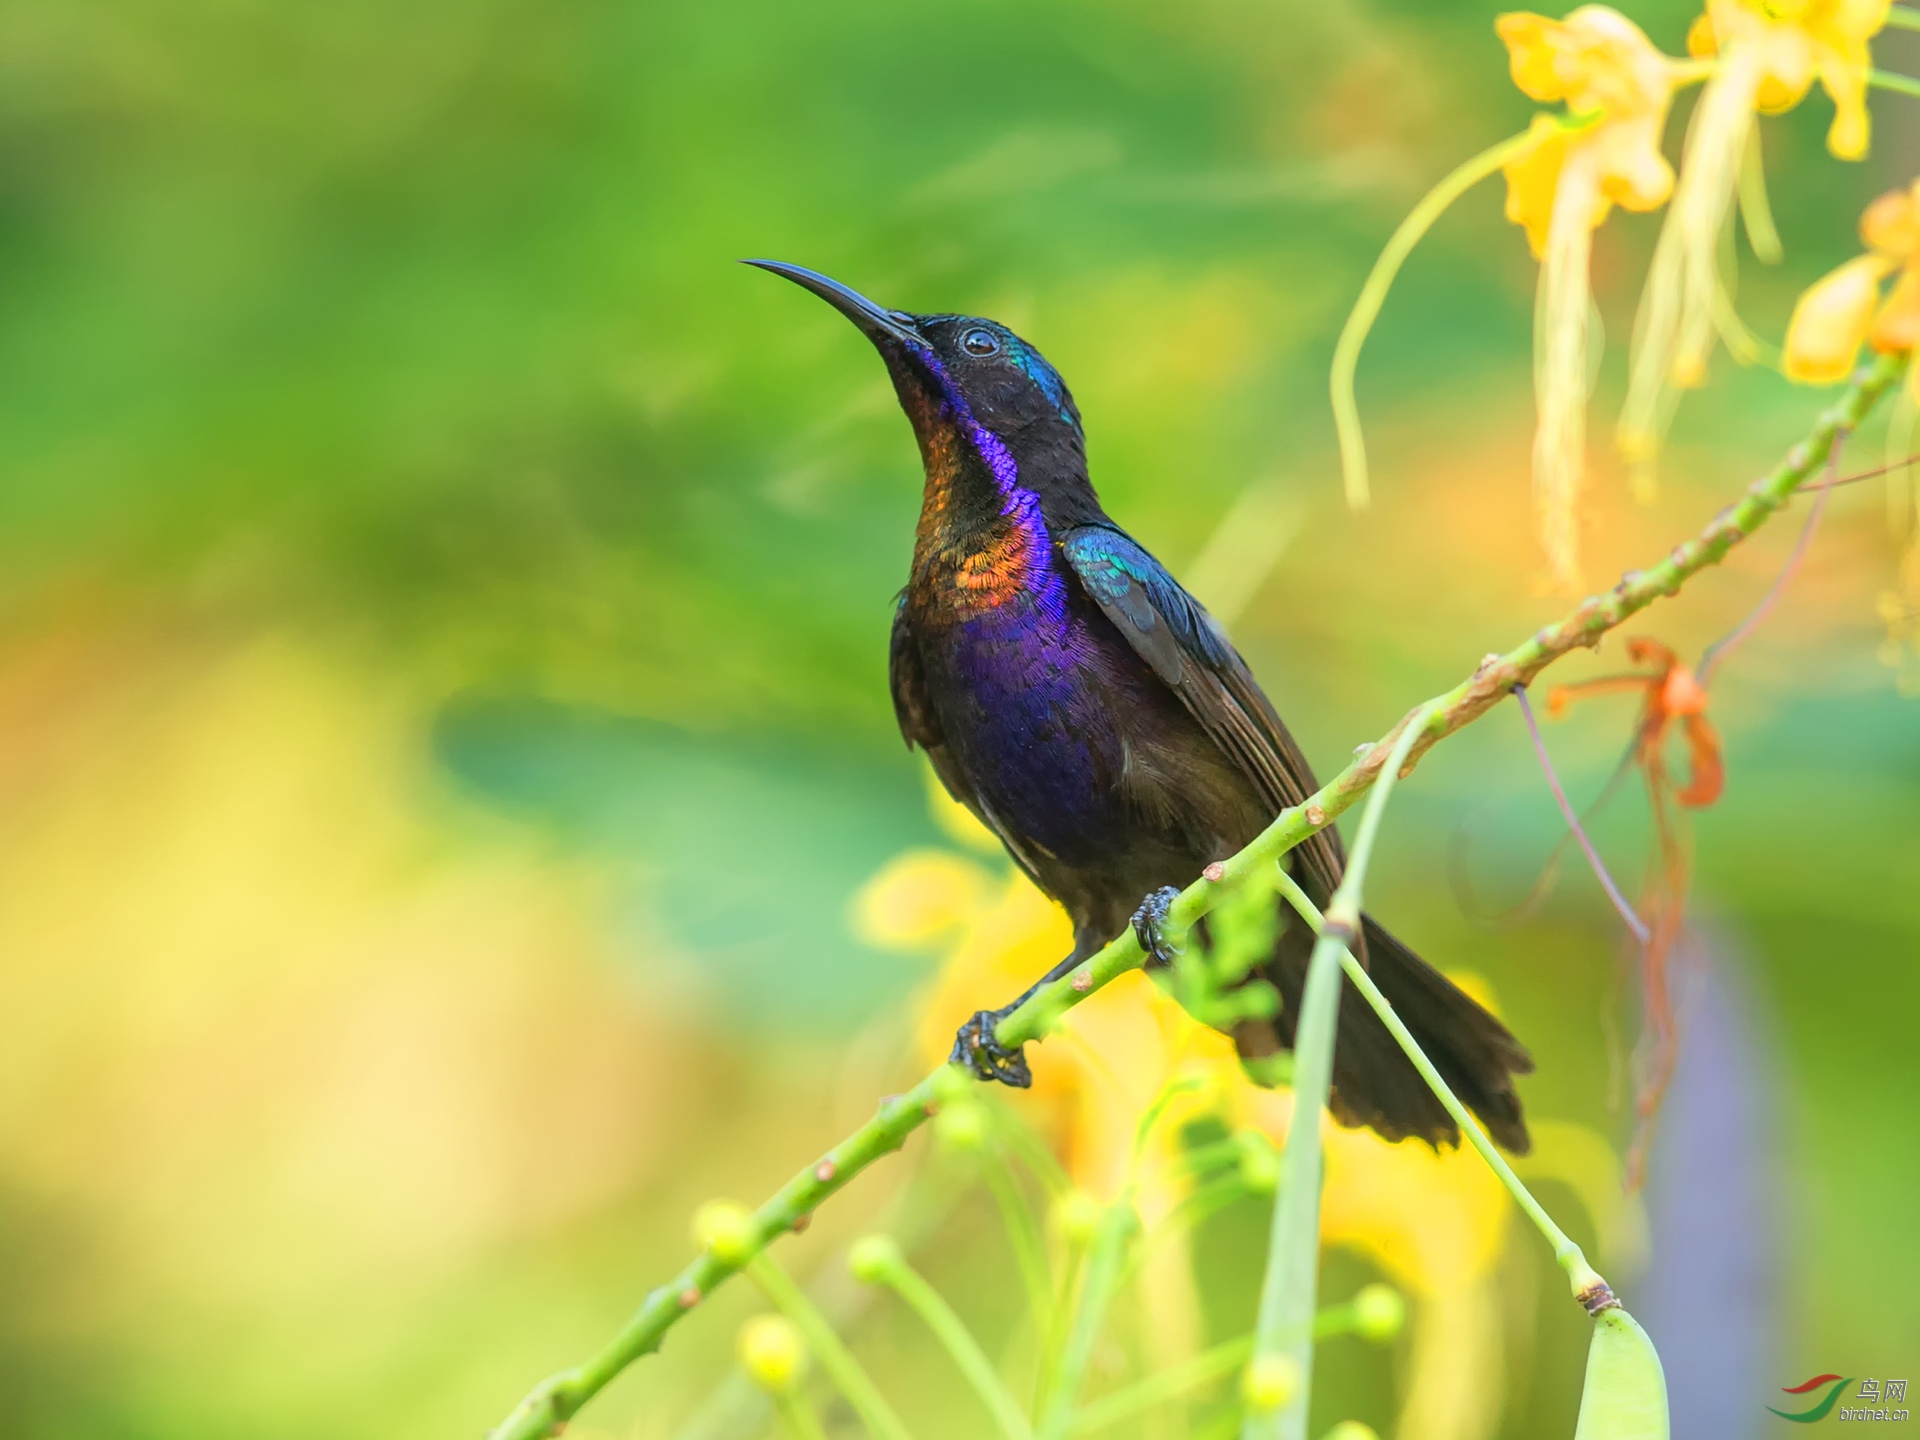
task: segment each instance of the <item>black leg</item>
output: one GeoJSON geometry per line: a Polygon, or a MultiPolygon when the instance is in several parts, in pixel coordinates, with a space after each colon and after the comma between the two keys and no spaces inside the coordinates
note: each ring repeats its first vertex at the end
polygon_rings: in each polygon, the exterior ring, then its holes
{"type": "Polygon", "coordinates": [[[1149,966],[1170,966],[1176,954],[1166,943],[1163,931],[1171,904],[1179,895],[1179,889],[1169,886],[1151,892],[1133,916],[1132,923],[1136,937],[1147,954],[1149,966]]]}
{"type": "Polygon", "coordinates": [[[959,1028],[949,1062],[964,1065],[983,1081],[997,1081],[1015,1088],[1029,1088],[1033,1080],[1022,1047],[1002,1047],[995,1038],[997,1025],[1045,985],[1063,976],[1082,959],[1078,949],[1052,968],[1015,1000],[997,1010],[978,1012],[959,1028]]]}

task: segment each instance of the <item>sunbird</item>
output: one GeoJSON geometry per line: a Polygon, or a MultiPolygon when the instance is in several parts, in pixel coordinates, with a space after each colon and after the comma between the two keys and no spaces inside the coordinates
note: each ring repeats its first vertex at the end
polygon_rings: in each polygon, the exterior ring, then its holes
{"type": "MultiPolygon", "coordinates": [[[[1090,481],[1081,415],[1063,379],[1032,345],[988,318],[890,310],[820,273],[783,262],[751,260],[819,296],[853,323],[879,351],[918,442],[926,475],[910,575],[892,619],[889,677],[899,727],[909,746],[923,750],[944,787],[1000,839],[1015,865],[1071,916],[1075,947],[1033,987],[1063,975],[1133,925],[1153,964],[1169,960],[1161,925],[1177,891],[1248,844],[1278,813],[1319,789],[1309,763],[1222,628],[1155,558],[1105,513],[1090,481]]],[[[1355,953],[1456,1094],[1507,1150],[1524,1153],[1529,1142],[1514,1076],[1532,1071],[1529,1053],[1493,1015],[1367,916],[1355,953]]],[[[1339,1122],[1438,1146],[1460,1141],[1456,1124],[1363,998],[1342,987],[1330,1106],[1339,1122]]],[[[1238,1021],[1231,1032],[1240,1055],[1255,1060],[1291,1049],[1313,932],[1277,894],[1282,919],[1271,958],[1256,971],[1281,997],[1277,1015],[1238,1021]]],[[[999,1045],[994,1029],[1020,1000],[977,1013],[958,1030],[952,1057],[982,1079],[1024,1088],[1032,1079],[1023,1050],[999,1045]]],[[[1344,872],[1344,847],[1329,825],[1288,854],[1289,873],[1323,909],[1344,872]]]]}

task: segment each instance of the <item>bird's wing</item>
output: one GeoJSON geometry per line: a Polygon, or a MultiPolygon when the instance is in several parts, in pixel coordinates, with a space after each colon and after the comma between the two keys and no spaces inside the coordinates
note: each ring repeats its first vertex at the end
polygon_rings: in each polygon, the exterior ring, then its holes
{"type": "Polygon", "coordinates": [[[890,637],[889,658],[889,685],[900,730],[909,747],[917,746],[926,751],[945,747],[944,735],[927,691],[922,661],[907,619],[905,601],[904,595],[897,604],[890,637]]]}
{"type": "MultiPolygon", "coordinates": [[[[1319,786],[1307,761],[1220,626],[1149,553],[1123,532],[1101,524],[1068,530],[1061,542],[1063,553],[1089,595],[1261,795],[1273,814],[1305,801],[1319,786]]],[[[1331,894],[1345,865],[1337,832],[1327,827],[1299,846],[1305,888],[1321,897],[1331,894]]]]}

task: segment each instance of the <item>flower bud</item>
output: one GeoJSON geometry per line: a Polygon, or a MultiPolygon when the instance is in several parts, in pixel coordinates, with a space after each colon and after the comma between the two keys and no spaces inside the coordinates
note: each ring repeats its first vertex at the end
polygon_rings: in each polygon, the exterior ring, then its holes
{"type": "Polygon", "coordinates": [[[1055,1206],[1055,1221],[1062,1235],[1071,1242],[1081,1244],[1090,1241],[1101,1223],[1105,1208],[1096,1198],[1084,1191],[1075,1189],[1062,1196],[1055,1206]]]}
{"type": "Polygon", "coordinates": [[[777,1395],[789,1392],[798,1381],[806,1359],[805,1347],[798,1329],[783,1316],[768,1314],[750,1319],[740,1330],[737,1345],[739,1363],[756,1385],[769,1394],[777,1395]]]}
{"type": "Polygon", "coordinates": [[[898,1244],[892,1237],[882,1234],[874,1234],[862,1238],[853,1245],[849,1255],[849,1268],[855,1279],[867,1284],[882,1284],[904,1263],[904,1256],[898,1244]]]}
{"type": "Polygon", "coordinates": [[[1363,1338],[1376,1343],[1384,1343],[1396,1337],[1406,1325],[1407,1305],[1401,1293],[1386,1284],[1374,1283],[1364,1287],[1356,1294],[1352,1303],[1356,1333],[1363,1338]]]}
{"type": "Polygon", "coordinates": [[[988,1133],[988,1118],[983,1107],[978,1102],[962,1101],[943,1108],[934,1123],[935,1135],[942,1145],[959,1152],[974,1152],[980,1150],[986,1142],[988,1133]]]}
{"type": "Polygon", "coordinates": [[[716,1259],[730,1265],[742,1264],[753,1252],[756,1231],[752,1216],[744,1207],[729,1201],[713,1201],[702,1206],[695,1216],[693,1229],[697,1242],[712,1253],[716,1259]]]}
{"type": "Polygon", "coordinates": [[[1238,1168],[1241,1181],[1252,1194],[1262,1196],[1271,1195],[1277,1190],[1280,1177],[1280,1162],[1278,1153],[1264,1136],[1255,1135],[1243,1142],[1238,1168]]]}
{"type": "Polygon", "coordinates": [[[1298,1392],[1301,1378],[1299,1365],[1290,1355],[1265,1355],[1255,1357],[1242,1374],[1242,1396],[1249,1409],[1263,1413],[1275,1411],[1287,1404],[1298,1392]]]}

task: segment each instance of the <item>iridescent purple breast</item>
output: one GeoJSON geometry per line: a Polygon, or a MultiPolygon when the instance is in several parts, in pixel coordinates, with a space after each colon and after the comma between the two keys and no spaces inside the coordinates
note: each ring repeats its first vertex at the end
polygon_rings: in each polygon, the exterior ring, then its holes
{"type": "Polygon", "coordinates": [[[929,488],[907,604],[933,698],[955,758],[1001,833],[1069,864],[1094,861],[1102,834],[1121,819],[1118,783],[1125,755],[1105,694],[1093,628],[1107,623],[1080,589],[1050,536],[1038,495],[1019,483],[1018,466],[998,437],[964,417],[952,442],[973,449],[973,456],[929,454],[929,488]],[[937,478],[942,470],[984,461],[998,496],[997,512],[961,523],[962,505],[942,494],[937,478]]]}

